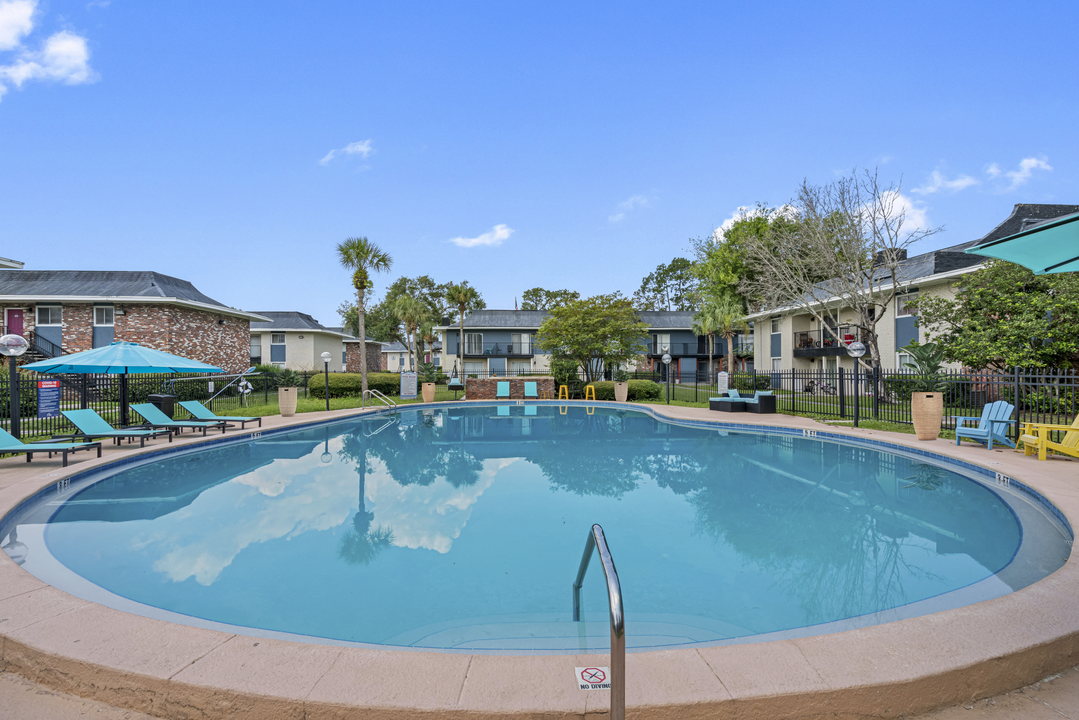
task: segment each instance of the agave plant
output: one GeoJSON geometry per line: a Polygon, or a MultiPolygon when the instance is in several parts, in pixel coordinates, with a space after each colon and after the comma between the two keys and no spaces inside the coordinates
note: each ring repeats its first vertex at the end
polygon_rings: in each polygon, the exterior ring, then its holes
{"type": "Polygon", "coordinates": [[[300,387],[304,385],[304,380],[302,376],[294,370],[286,369],[281,369],[276,376],[276,382],[278,387],[300,387]]]}
{"type": "Polygon", "coordinates": [[[945,359],[943,350],[935,343],[918,344],[915,340],[900,350],[909,355],[911,361],[902,363],[904,367],[916,372],[914,392],[943,392],[947,390],[948,384],[942,372],[942,367],[945,359]]]}

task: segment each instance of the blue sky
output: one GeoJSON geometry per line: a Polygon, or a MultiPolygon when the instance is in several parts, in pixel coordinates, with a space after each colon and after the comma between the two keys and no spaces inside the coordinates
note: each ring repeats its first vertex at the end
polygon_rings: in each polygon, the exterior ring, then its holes
{"type": "Polygon", "coordinates": [[[884,179],[901,181],[915,218],[947,229],[921,246],[922,251],[980,237],[1005,218],[1016,202],[1079,203],[1077,59],[1072,38],[1079,6],[1072,3],[594,3],[133,2],[0,0],[0,256],[23,260],[29,269],[150,269],[184,278],[218,301],[251,310],[299,310],[336,325],[336,306],[352,296],[348,272],[335,265],[335,243],[362,234],[385,248],[396,262],[379,289],[402,274],[473,283],[492,307],[509,308],[527,287],[632,293],[656,265],[688,252],[688,238],[708,235],[742,206],[788,201],[803,179],[823,184],[856,167],[877,167],[884,179]]]}

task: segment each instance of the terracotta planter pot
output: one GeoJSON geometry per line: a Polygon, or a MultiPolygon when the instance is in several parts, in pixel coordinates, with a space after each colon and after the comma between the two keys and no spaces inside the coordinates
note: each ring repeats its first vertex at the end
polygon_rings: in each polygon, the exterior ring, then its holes
{"type": "Polygon", "coordinates": [[[278,389],[278,396],[280,413],[282,417],[291,417],[295,415],[297,403],[297,388],[293,387],[283,387],[278,389]]]}
{"type": "Polygon", "coordinates": [[[618,402],[626,402],[628,397],[628,382],[614,382],[614,388],[615,400],[618,402]]]}
{"type": "Polygon", "coordinates": [[[911,412],[916,435],[919,440],[932,440],[938,437],[941,425],[943,413],[943,393],[914,392],[911,399],[911,412]]]}
{"type": "Polygon", "coordinates": [[[421,387],[422,396],[425,403],[429,403],[434,402],[436,383],[423,383],[421,387]]]}

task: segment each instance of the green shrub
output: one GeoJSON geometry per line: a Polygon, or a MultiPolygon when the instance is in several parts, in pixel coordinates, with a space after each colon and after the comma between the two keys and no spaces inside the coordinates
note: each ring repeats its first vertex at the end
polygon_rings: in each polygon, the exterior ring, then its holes
{"type": "Polygon", "coordinates": [[[554,377],[556,385],[569,385],[573,382],[579,379],[578,371],[579,365],[575,360],[555,357],[551,359],[550,370],[551,377],[554,377]]]}
{"type": "Polygon", "coordinates": [[[740,392],[752,392],[771,389],[771,376],[766,374],[757,374],[755,377],[753,374],[737,373],[732,376],[729,381],[729,387],[740,392]]]}
{"type": "MultiPolygon", "coordinates": [[[[627,401],[640,401],[652,399],[659,399],[661,395],[661,386],[649,380],[629,380],[628,385],[627,401]]],[[[588,384],[595,387],[596,400],[606,400],[611,401],[615,400],[614,387],[614,382],[602,381],[588,384]]]]}
{"type": "MultiPolygon", "coordinates": [[[[36,384],[28,384],[25,379],[19,385],[19,412],[21,418],[37,417],[37,391],[36,384]]],[[[8,389],[10,385],[6,384],[0,387],[0,417],[10,418],[10,401],[8,389]]],[[[6,375],[8,371],[6,367],[1,368],[6,375]]]]}
{"type": "MultiPolygon", "coordinates": [[[[334,373],[329,375],[330,397],[339,397],[358,396],[362,394],[362,378],[360,373],[334,373]]],[[[400,375],[395,373],[367,373],[368,389],[376,390],[388,396],[398,396],[400,391],[400,375]]],[[[325,380],[317,381],[313,378],[308,387],[309,397],[324,398],[325,380]]]]}

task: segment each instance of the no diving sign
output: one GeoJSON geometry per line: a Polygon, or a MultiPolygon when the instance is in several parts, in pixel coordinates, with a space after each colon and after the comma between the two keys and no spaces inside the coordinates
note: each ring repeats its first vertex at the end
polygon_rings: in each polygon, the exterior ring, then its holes
{"type": "Polygon", "coordinates": [[[598,690],[602,689],[611,690],[610,672],[609,667],[575,667],[576,679],[580,690],[598,690]]]}

